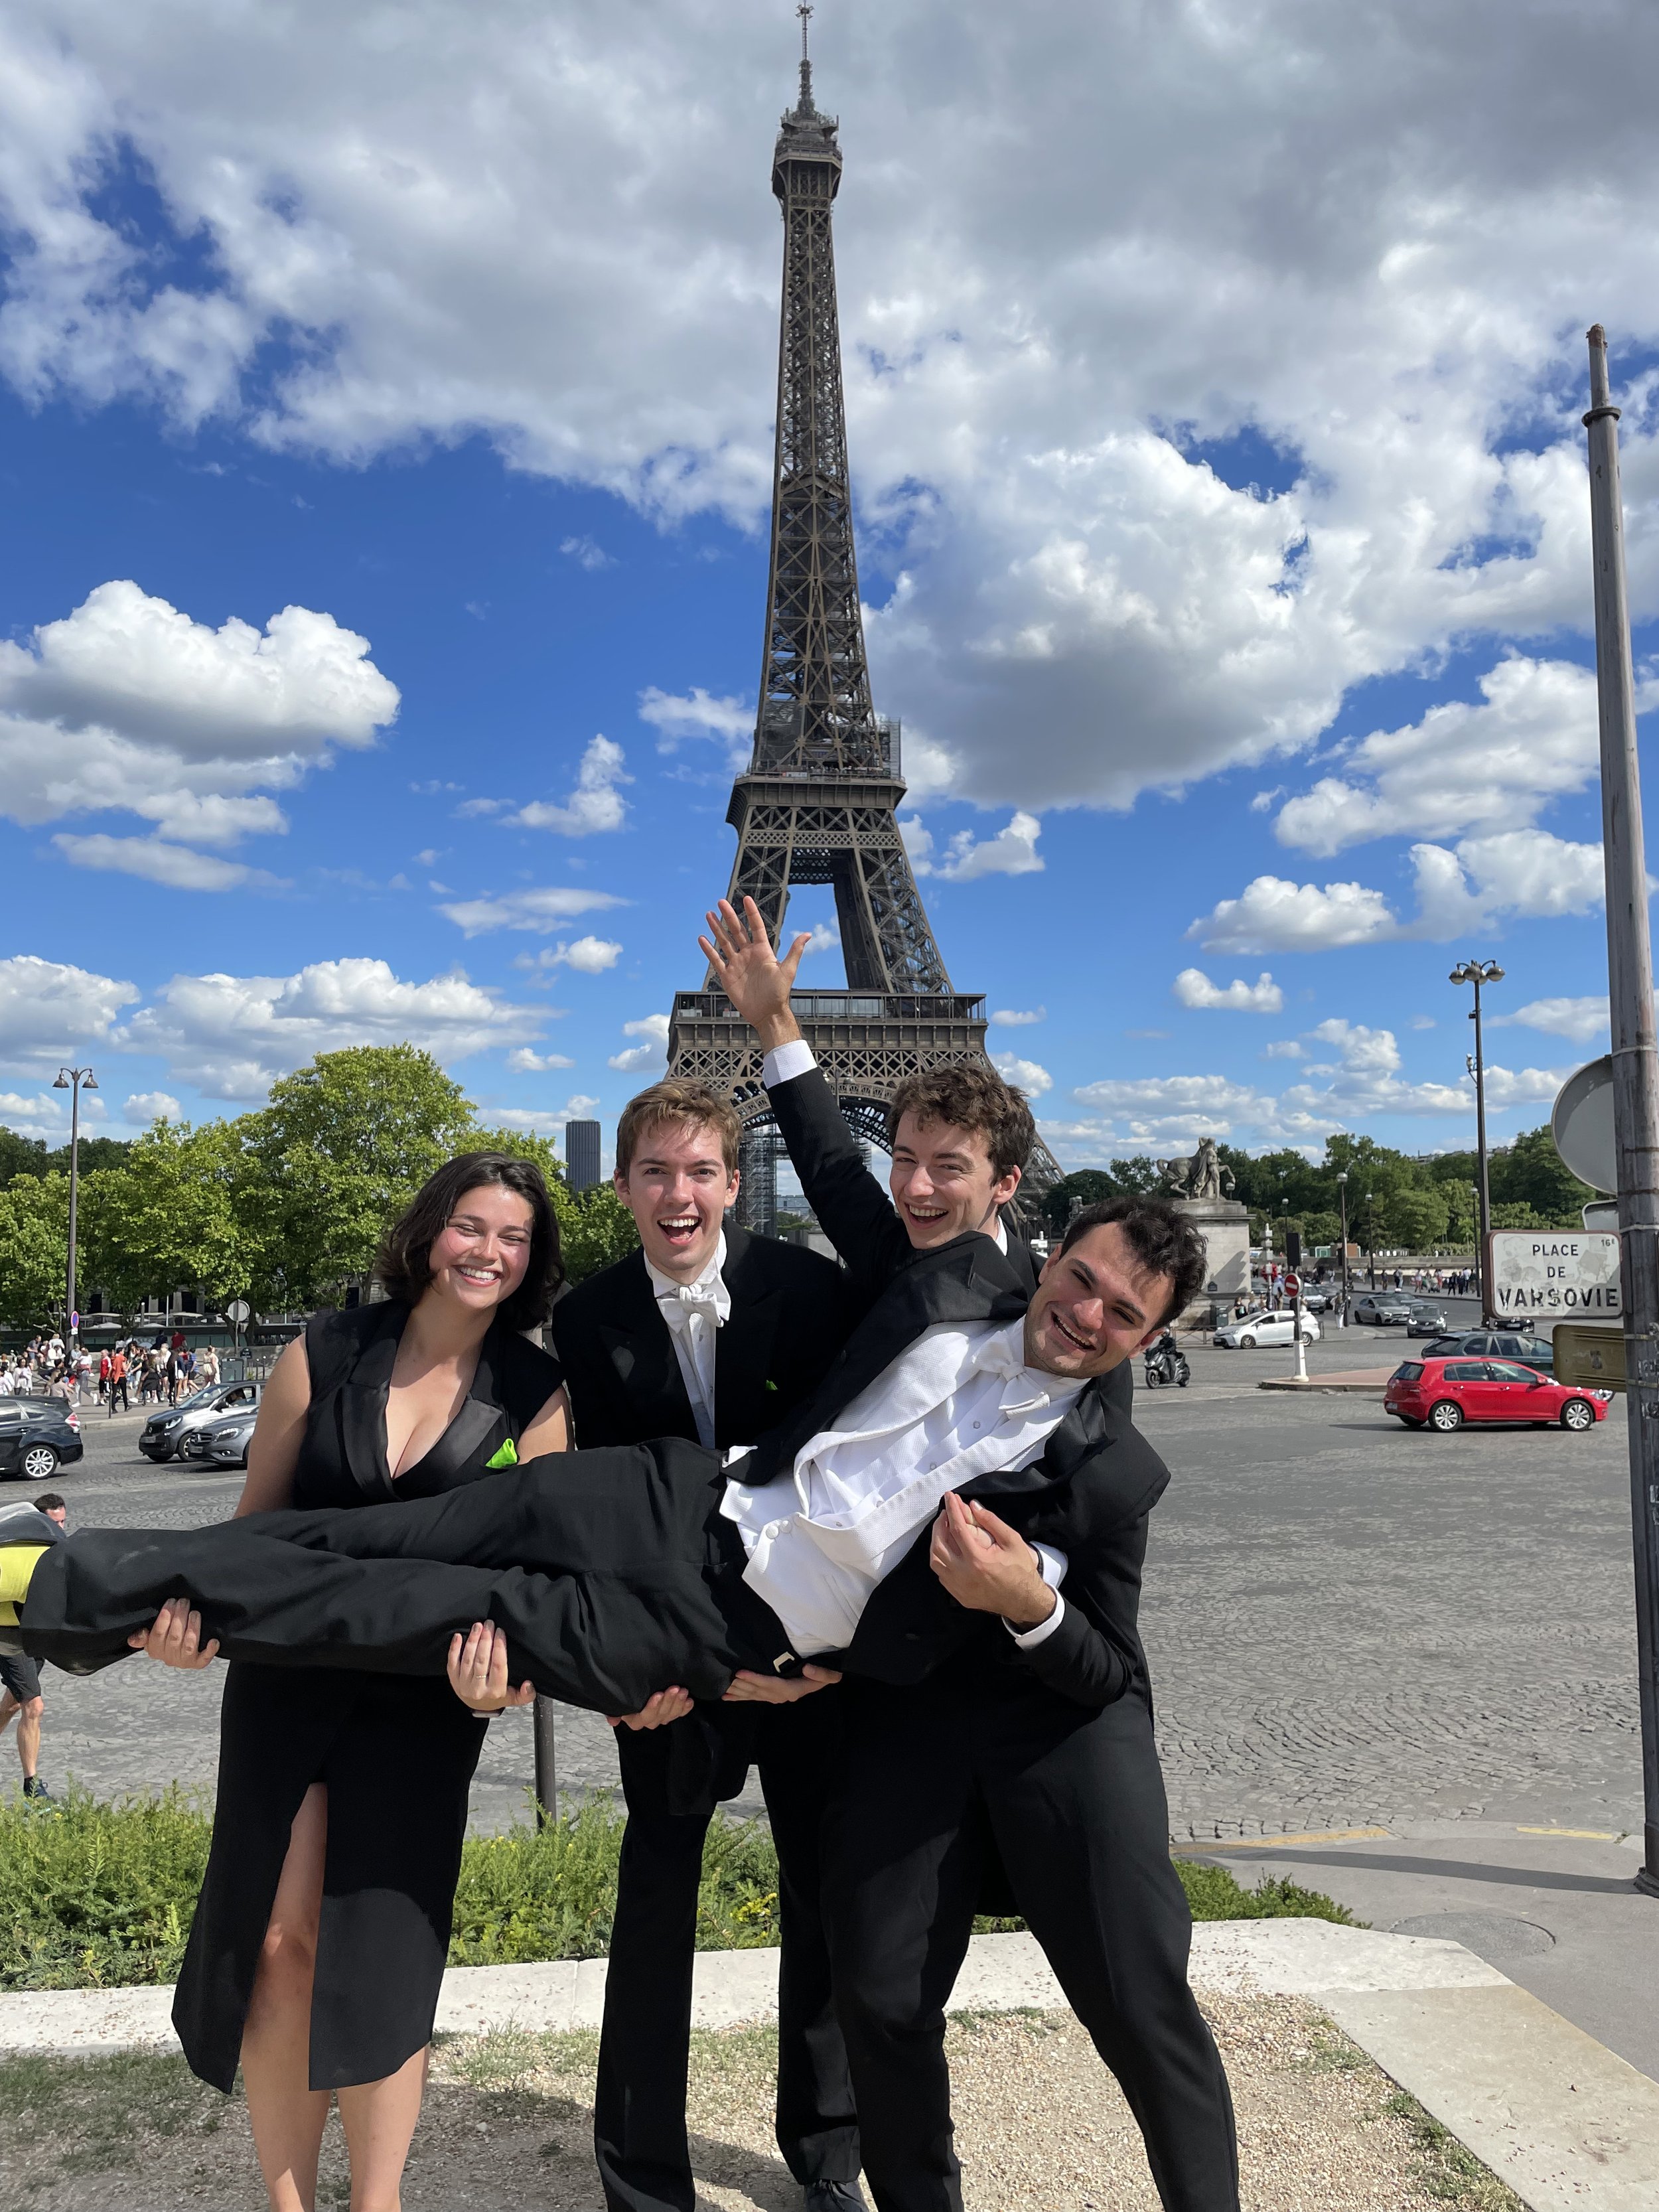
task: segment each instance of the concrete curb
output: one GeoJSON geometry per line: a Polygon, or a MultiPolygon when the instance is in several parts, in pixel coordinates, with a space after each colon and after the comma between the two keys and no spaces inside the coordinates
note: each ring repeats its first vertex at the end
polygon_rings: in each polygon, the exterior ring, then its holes
{"type": "MultiPolygon", "coordinates": [[[[1349,2036],[1538,2212],[1650,2212],[1659,2201],[1659,2087],[1459,1944],[1304,1919],[1200,1923],[1194,1931],[1191,1977],[1194,1988],[1225,1995],[1283,1994],[1316,1998],[1349,2036]]],[[[507,2026],[554,2033],[599,2027],[608,1961],[598,1960],[448,1971],[436,2022],[441,2033],[476,2033],[507,2026]]],[[[0,1996],[0,2051],[88,2054],[139,2045],[178,2047],[170,2026],[170,1988],[14,1993],[0,1996]]],[[[1066,1998],[1035,1938],[1024,1933],[975,1937],[950,2002],[952,2011],[1063,2010],[1066,1998]]],[[[761,1950],[698,1954],[694,1978],[694,2021],[708,2029],[776,2018],[778,1952],[761,1950]]]]}
{"type": "Polygon", "coordinates": [[[1340,1394],[1382,1395],[1394,1369],[1380,1369],[1374,1370],[1336,1370],[1324,1375],[1312,1374],[1305,1380],[1292,1376],[1259,1379],[1257,1389],[1285,1392],[1297,1395],[1340,1394]]]}

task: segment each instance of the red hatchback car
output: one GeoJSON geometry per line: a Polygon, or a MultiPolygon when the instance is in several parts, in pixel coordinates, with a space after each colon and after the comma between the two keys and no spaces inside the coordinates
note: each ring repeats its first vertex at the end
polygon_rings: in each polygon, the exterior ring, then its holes
{"type": "Polygon", "coordinates": [[[1405,1361],[1388,1381],[1384,1409],[1410,1427],[1450,1432],[1469,1421],[1559,1425],[1575,1431],[1587,1431],[1607,1415],[1607,1395],[1562,1384],[1531,1368],[1515,1362],[1468,1358],[1405,1361]]]}

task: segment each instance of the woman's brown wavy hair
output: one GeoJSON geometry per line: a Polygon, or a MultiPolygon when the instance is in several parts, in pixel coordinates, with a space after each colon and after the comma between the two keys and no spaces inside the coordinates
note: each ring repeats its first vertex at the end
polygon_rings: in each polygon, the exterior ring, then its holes
{"type": "Polygon", "coordinates": [[[545,1322],[564,1276],[557,1220],[542,1173],[533,1161],[497,1152],[473,1152],[455,1156],[433,1174],[382,1237],[374,1271],[390,1297],[414,1304],[431,1282],[430,1247],[468,1193],[481,1187],[504,1187],[524,1199],[532,1212],[530,1259],[522,1282],[497,1310],[501,1324],[518,1334],[526,1333],[545,1322]]]}

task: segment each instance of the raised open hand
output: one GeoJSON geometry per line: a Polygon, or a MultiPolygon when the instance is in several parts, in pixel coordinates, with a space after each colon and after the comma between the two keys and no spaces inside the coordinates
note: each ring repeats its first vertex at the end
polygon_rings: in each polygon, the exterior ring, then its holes
{"type": "Polygon", "coordinates": [[[799,1037],[800,1032],[789,1003],[799,963],[810,939],[807,934],[797,935],[781,960],[775,954],[757,903],[745,896],[741,915],[728,899],[707,915],[709,933],[697,940],[733,1006],[759,1035],[763,1048],[769,1049],[799,1037]]]}

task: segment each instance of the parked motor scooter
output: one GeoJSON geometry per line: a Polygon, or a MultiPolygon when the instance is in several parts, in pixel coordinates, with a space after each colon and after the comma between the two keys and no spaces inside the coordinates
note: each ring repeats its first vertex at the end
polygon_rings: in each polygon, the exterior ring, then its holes
{"type": "Polygon", "coordinates": [[[1187,1386],[1190,1379],[1190,1369],[1186,1357],[1178,1347],[1172,1329],[1165,1328],[1160,1337],[1146,1350],[1144,1356],[1146,1381],[1149,1387],[1187,1386]]]}

